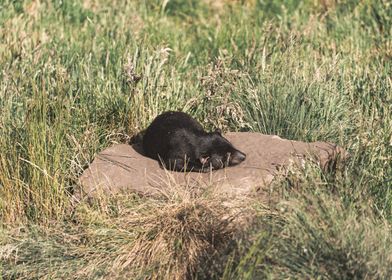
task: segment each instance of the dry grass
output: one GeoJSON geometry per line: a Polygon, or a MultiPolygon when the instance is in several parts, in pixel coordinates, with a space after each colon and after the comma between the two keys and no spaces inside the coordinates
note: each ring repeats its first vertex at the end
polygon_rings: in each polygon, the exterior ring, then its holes
{"type": "Polygon", "coordinates": [[[210,191],[197,194],[184,186],[177,186],[172,189],[168,188],[166,194],[156,199],[125,195],[121,196],[96,198],[93,202],[79,204],[68,221],[59,225],[53,225],[49,228],[39,227],[12,229],[4,229],[1,241],[0,254],[3,265],[3,278],[44,278],[56,279],[60,278],[93,279],[102,277],[114,279],[193,279],[196,275],[207,277],[223,269],[222,263],[216,261],[233,249],[235,239],[243,233],[246,218],[253,212],[250,201],[233,203],[210,191]],[[4,240],[12,231],[15,238],[4,240]]]}

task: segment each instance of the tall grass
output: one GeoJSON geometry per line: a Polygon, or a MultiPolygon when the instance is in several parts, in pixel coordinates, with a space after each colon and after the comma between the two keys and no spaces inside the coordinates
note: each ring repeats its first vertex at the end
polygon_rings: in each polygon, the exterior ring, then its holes
{"type": "MultiPolygon", "coordinates": [[[[318,202],[313,182],[305,182],[298,185],[304,191],[302,198],[281,198],[294,204],[291,211],[267,218],[256,215],[267,228],[273,226],[276,230],[273,235],[265,232],[242,248],[231,247],[232,262],[223,257],[215,271],[239,278],[249,275],[334,278],[341,269],[329,270],[337,263],[344,263],[349,277],[359,276],[381,278],[392,274],[382,266],[389,264],[390,247],[377,239],[389,240],[392,211],[392,142],[391,19],[391,4],[387,1],[245,1],[108,1],[102,0],[80,1],[5,1],[0,2],[0,215],[3,226],[0,254],[4,277],[26,277],[43,264],[59,261],[56,270],[45,270],[46,274],[33,274],[37,277],[60,278],[78,273],[92,277],[106,275],[110,266],[92,263],[103,270],[89,271],[89,254],[110,260],[117,249],[133,249],[135,230],[122,225],[112,232],[107,226],[117,218],[109,215],[106,224],[82,223],[94,210],[94,205],[83,204],[86,209],[77,220],[72,217],[70,199],[79,175],[99,151],[113,143],[126,142],[132,135],[146,127],[155,116],[164,110],[181,110],[189,112],[208,128],[219,126],[225,130],[254,131],[305,141],[332,141],[350,151],[351,158],[343,171],[321,177],[320,183],[327,191],[321,195],[324,204],[315,203],[314,212],[308,213],[304,207],[309,202],[305,197],[318,202]],[[86,246],[81,240],[76,246],[59,240],[66,237],[73,239],[79,230],[94,231],[86,246]],[[312,255],[299,254],[297,243],[305,247],[321,246],[319,251],[312,249],[312,255]],[[95,240],[103,246],[101,254],[91,253],[95,240]],[[309,260],[313,260],[326,271],[309,269],[309,260]],[[55,223],[65,224],[71,231],[62,233],[55,223]],[[263,245],[278,252],[274,257],[264,250],[263,245]],[[68,272],[60,269],[62,261],[67,261],[68,272]],[[78,249],[87,250],[73,255],[65,252],[78,249]],[[38,259],[31,259],[37,251],[42,253],[38,259]],[[355,257],[341,257],[355,251],[355,257]],[[378,249],[372,252],[367,242],[378,249]],[[329,212],[338,207],[341,213],[329,212]],[[21,245],[25,250],[13,250],[21,245]],[[293,267],[294,260],[298,261],[298,267],[293,267]],[[330,231],[324,231],[326,224],[330,231]]],[[[166,268],[168,278],[175,274],[172,265],[173,258],[161,267],[149,268],[141,266],[148,275],[159,275],[166,268]]],[[[203,263],[195,261],[183,275],[202,274],[203,263]]],[[[210,218],[215,219],[220,208],[211,199],[210,218]]],[[[213,246],[216,250],[216,260],[227,254],[213,246]]],[[[146,199],[141,203],[152,207],[157,202],[146,199]]],[[[116,267],[112,275],[122,277],[116,267]]],[[[172,250],[168,245],[163,252],[172,250]]]]}

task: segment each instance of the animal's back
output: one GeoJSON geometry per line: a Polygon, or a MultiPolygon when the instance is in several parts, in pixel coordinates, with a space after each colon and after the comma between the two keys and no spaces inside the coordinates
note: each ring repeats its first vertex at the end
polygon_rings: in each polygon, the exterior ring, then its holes
{"type": "Polygon", "coordinates": [[[143,138],[143,148],[146,155],[153,158],[157,159],[157,155],[159,154],[164,157],[166,153],[170,148],[170,142],[177,131],[184,130],[188,131],[193,134],[197,135],[201,135],[205,134],[203,127],[194,119],[187,114],[182,112],[176,112],[170,111],[162,114],[155,118],[151,125],[147,129],[143,138]]]}

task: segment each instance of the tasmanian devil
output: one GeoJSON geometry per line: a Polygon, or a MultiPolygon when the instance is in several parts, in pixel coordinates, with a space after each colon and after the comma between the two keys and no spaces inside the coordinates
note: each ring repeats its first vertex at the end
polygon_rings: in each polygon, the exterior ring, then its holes
{"type": "Polygon", "coordinates": [[[146,130],[143,139],[143,149],[145,154],[149,157],[160,161],[168,170],[206,172],[238,164],[245,160],[246,156],[244,153],[238,150],[226,139],[221,134],[220,129],[213,132],[206,132],[198,122],[186,113],[169,111],[157,116],[146,130]]]}

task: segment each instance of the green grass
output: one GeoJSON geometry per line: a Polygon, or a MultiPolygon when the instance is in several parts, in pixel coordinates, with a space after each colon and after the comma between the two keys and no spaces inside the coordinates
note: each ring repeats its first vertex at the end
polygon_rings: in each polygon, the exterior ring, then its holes
{"type": "Polygon", "coordinates": [[[0,270],[3,278],[116,278],[143,277],[173,279],[186,277],[238,279],[271,278],[352,278],[391,279],[392,167],[392,5],[387,1],[241,1],[104,1],[16,1],[2,0],[0,4],[0,217],[2,224],[0,235],[0,270]],[[70,202],[77,178],[98,152],[114,143],[127,141],[132,135],[145,128],[155,116],[166,110],[183,110],[193,115],[209,129],[219,127],[226,131],[255,131],[303,141],[331,141],[345,148],[351,156],[344,169],[332,174],[321,175],[317,170],[294,173],[295,191],[282,182],[276,189],[285,191],[278,208],[252,201],[246,211],[254,220],[246,229],[236,229],[235,222],[221,214],[242,209],[236,205],[228,209],[221,205],[223,198],[203,194],[195,198],[155,200],[130,196],[98,200],[92,203],[82,203],[75,211],[70,202]],[[183,228],[175,213],[185,208],[191,222],[183,228]],[[138,261],[131,254],[140,247],[144,257],[138,261]],[[154,213],[158,211],[165,223],[160,225],[154,213]],[[211,232],[220,237],[211,240],[211,232]],[[150,234],[162,230],[162,235],[150,234]]]}

